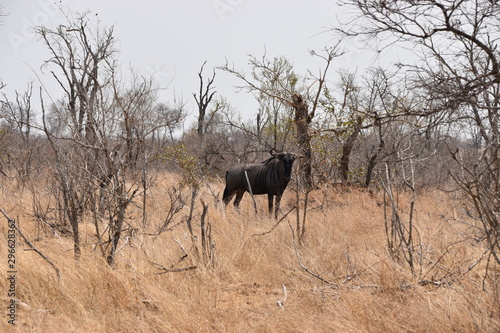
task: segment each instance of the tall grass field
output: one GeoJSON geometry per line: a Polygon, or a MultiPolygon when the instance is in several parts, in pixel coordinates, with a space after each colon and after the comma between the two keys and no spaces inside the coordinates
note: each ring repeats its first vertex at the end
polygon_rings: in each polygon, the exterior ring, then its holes
{"type": "MultiPolygon", "coordinates": [[[[187,187],[180,195],[184,203],[168,222],[172,201],[167,193],[179,183],[174,174],[164,174],[148,192],[144,217],[140,199],[130,205],[115,264],[110,266],[103,255],[96,236],[96,222],[103,232],[106,224],[84,215],[80,226],[82,254],[75,260],[71,235],[62,228],[56,228],[49,217],[57,215],[45,208],[52,206],[48,183],[29,187],[4,179],[0,190],[0,207],[16,224],[31,246],[17,232],[15,250],[15,297],[9,296],[10,283],[8,279],[9,227],[7,218],[0,216],[0,233],[2,237],[0,249],[1,274],[0,287],[2,304],[0,332],[492,332],[500,332],[500,273],[485,253],[485,247],[474,221],[469,218],[460,198],[449,193],[434,191],[417,193],[413,218],[414,230],[412,253],[413,271],[404,256],[394,256],[388,248],[387,221],[391,221],[390,210],[384,211],[384,193],[365,189],[325,187],[314,190],[310,195],[304,236],[300,244],[296,232],[296,195],[291,187],[285,191],[279,220],[268,217],[266,196],[256,197],[257,214],[247,193],[238,211],[231,205],[226,208],[219,202],[224,183],[216,180],[199,189],[190,213],[191,194],[187,187]],[[9,321],[9,304],[13,299],[16,305],[14,326],[9,321]],[[186,222],[190,214],[193,233],[189,232],[186,222]]],[[[410,198],[401,191],[398,201],[401,220],[408,220],[410,198]]]]}

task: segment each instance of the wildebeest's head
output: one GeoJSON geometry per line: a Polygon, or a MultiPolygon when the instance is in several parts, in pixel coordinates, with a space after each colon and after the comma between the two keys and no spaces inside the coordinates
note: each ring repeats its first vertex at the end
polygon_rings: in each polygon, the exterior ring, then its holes
{"type": "Polygon", "coordinates": [[[283,163],[284,171],[284,178],[285,182],[287,182],[291,179],[291,175],[293,164],[296,158],[300,156],[297,155],[292,153],[283,152],[277,153],[274,148],[270,150],[270,154],[283,163]]]}
{"type": "Polygon", "coordinates": [[[291,175],[293,164],[297,156],[291,153],[287,153],[283,152],[285,153],[276,153],[274,156],[283,163],[284,169],[284,176],[285,176],[284,180],[287,182],[291,179],[291,175]]]}

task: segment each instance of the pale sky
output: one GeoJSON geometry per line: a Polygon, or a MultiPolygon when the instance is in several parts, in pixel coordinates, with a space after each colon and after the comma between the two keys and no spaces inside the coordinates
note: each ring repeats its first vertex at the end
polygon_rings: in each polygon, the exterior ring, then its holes
{"type": "MultiPolygon", "coordinates": [[[[34,26],[41,25],[56,26],[65,19],[55,5],[77,12],[89,11],[92,17],[97,15],[103,28],[113,25],[121,64],[125,67],[131,66],[143,74],[155,73],[160,85],[169,87],[160,93],[160,99],[167,102],[180,97],[188,102],[187,111],[194,115],[195,105],[192,93],[198,91],[199,83],[197,74],[203,62],[207,60],[206,75],[211,73],[212,68],[223,64],[226,59],[237,68],[248,70],[248,54],[262,56],[265,50],[269,57],[284,55],[293,63],[298,74],[305,74],[307,69],[317,74],[322,64],[318,59],[310,56],[309,49],[319,51],[326,46],[332,46],[339,40],[330,29],[337,21],[337,17],[344,15],[334,0],[175,0],[154,1],[150,0],[62,0],[2,0],[3,12],[7,15],[0,26],[0,79],[8,86],[2,91],[8,94],[14,90],[23,91],[29,81],[33,80],[38,88],[36,72],[47,87],[57,87],[50,75],[40,73],[40,67],[48,55],[44,45],[30,29],[34,26]]],[[[336,80],[335,70],[344,69],[361,72],[367,67],[379,65],[380,57],[362,48],[365,44],[350,40],[345,55],[335,60],[330,76],[332,82],[336,80]]],[[[257,111],[251,97],[235,91],[234,85],[240,83],[225,73],[218,73],[215,83],[217,92],[225,97],[243,116],[250,116],[257,111]]]]}

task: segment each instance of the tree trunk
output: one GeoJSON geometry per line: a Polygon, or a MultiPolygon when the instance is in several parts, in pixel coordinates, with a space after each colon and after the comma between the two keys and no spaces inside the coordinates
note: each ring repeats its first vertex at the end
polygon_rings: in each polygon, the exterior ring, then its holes
{"type": "Polygon", "coordinates": [[[340,161],[340,172],[341,178],[344,183],[348,183],[349,171],[349,164],[350,156],[356,140],[361,130],[362,120],[364,120],[360,117],[358,117],[354,126],[353,131],[349,136],[344,144],[342,148],[342,155],[340,161]]]}
{"type": "Polygon", "coordinates": [[[312,119],[308,111],[308,106],[306,102],[300,94],[294,94],[292,97],[292,106],[295,110],[295,122],[297,129],[297,139],[299,147],[303,155],[301,166],[301,170],[303,175],[303,179],[306,189],[311,189],[313,185],[312,176],[312,159],[311,138],[309,132],[309,125],[312,119]]]}
{"type": "Polygon", "coordinates": [[[377,127],[379,135],[379,143],[378,147],[376,151],[371,157],[368,164],[365,179],[365,187],[368,187],[370,185],[373,173],[373,171],[378,161],[377,160],[378,157],[385,145],[385,141],[384,141],[382,133],[382,129],[379,118],[376,118],[375,123],[374,121],[374,126],[377,127]]]}

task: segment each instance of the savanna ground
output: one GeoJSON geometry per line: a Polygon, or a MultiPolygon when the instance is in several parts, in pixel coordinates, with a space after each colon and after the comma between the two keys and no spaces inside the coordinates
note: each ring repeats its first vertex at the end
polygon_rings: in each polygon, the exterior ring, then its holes
{"type": "MultiPolygon", "coordinates": [[[[185,206],[165,231],[159,235],[155,232],[164,221],[170,204],[166,191],[177,183],[176,175],[167,174],[149,192],[147,229],[142,228],[140,204],[130,206],[127,223],[136,231],[123,236],[115,266],[111,268],[96,247],[95,226],[89,219],[81,227],[83,249],[79,261],[74,258],[71,236],[52,230],[33,216],[33,193],[43,200],[49,200],[45,185],[40,183],[33,190],[5,180],[1,184],[0,198],[1,208],[18,221],[20,228],[33,244],[59,268],[61,277],[57,278],[53,268],[18,237],[16,253],[17,277],[17,318],[15,328],[7,323],[7,285],[5,277],[1,279],[2,318],[0,330],[16,332],[500,332],[499,274],[483,255],[485,249],[477,229],[467,217],[459,199],[453,194],[435,191],[417,194],[414,221],[418,239],[415,243],[415,274],[411,273],[407,263],[393,259],[388,255],[384,216],[383,193],[351,188],[342,190],[330,187],[316,190],[311,194],[311,208],[317,208],[309,212],[303,244],[299,247],[294,239],[295,211],[279,223],[267,217],[265,197],[256,198],[260,213],[255,216],[249,195],[244,196],[240,213],[229,207],[225,212],[216,199],[223,189],[222,182],[216,181],[200,190],[194,211],[193,226],[197,238],[193,242],[184,222],[189,212],[189,205],[185,206]],[[197,256],[193,244],[200,248],[200,225],[202,210],[200,198],[209,206],[205,222],[211,226],[212,261],[197,256]]],[[[295,193],[288,188],[281,208],[285,213],[294,205],[295,193]]],[[[2,277],[7,273],[7,246],[1,245],[2,277]]],[[[7,244],[7,220],[2,216],[0,230],[3,244],[7,244]]],[[[408,210],[408,198],[401,194],[400,202],[404,219],[408,210]]],[[[187,202],[191,194],[185,191],[187,202]]]]}

